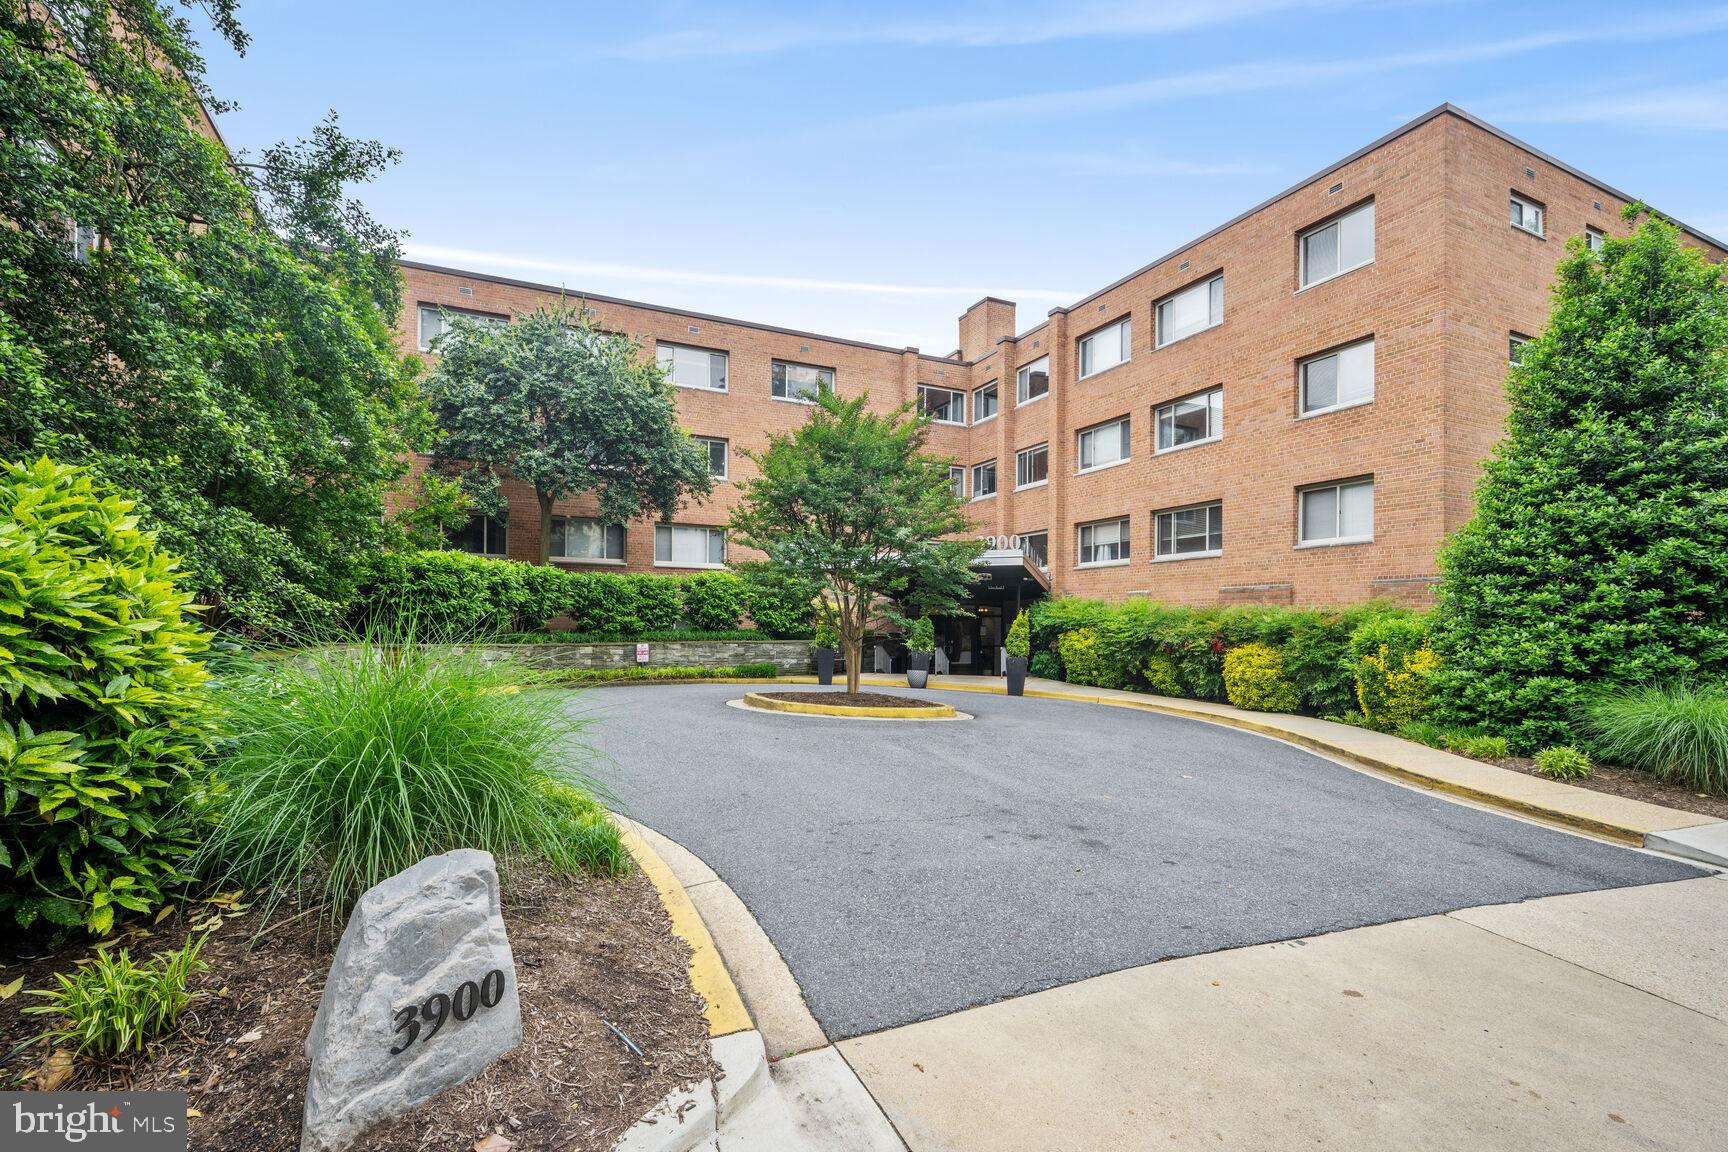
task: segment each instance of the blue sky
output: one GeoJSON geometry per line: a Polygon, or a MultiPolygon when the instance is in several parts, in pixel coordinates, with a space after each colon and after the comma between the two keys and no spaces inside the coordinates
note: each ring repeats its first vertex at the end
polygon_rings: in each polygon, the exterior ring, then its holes
{"type": "Polygon", "coordinates": [[[219,121],[231,147],[255,149],[302,134],[334,107],[348,130],[401,148],[403,162],[362,196],[419,259],[942,354],[953,349],[957,314],[985,292],[1017,300],[1021,328],[1158,256],[1448,99],[1571,164],[1719,237],[1728,230],[1728,8],[1587,3],[1383,2],[1276,0],[818,2],[561,4],[248,0],[240,15],[254,42],[244,59],[206,37],[212,87],[241,106],[219,121]]]}

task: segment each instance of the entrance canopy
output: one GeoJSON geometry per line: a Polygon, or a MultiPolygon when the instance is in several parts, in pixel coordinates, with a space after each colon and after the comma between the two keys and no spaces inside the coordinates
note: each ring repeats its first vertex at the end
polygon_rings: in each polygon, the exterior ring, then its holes
{"type": "Polygon", "coordinates": [[[1003,548],[984,551],[971,565],[978,575],[968,594],[968,606],[990,606],[1014,609],[1050,594],[1049,575],[1021,548],[1003,548]]]}

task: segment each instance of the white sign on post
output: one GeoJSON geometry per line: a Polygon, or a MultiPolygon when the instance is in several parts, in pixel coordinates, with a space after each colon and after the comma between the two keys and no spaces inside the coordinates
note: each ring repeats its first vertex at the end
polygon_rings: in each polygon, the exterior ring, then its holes
{"type": "Polygon", "coordinates": [[[333,1152],[348,1147],[369,1128],[475,1076],[521,1043],[522,1029],[515,969],[501,914],[495,861],[488,852],[465,849],[426,859],[367,891],[356,905],[338,947],[306,1045],[311,1066],[304,1106],[301,1152],[333,1152]]]}
{"type": "Polygon", "coordinates": [[[648,643],[642,642],[636,644],[636,661],[639,665],[648,663],[650,656],[650,647],[648,643]]]}

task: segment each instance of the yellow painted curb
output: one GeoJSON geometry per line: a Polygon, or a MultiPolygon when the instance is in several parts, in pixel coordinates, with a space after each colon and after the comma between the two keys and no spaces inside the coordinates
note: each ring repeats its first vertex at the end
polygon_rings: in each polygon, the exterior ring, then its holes
{"type": "Polygon", "coordinates": [[[657,891],[670,919],[672,931],[689,945],[692,954],[689,964],[691,985],[706,1003],[705,1014],[711,1038],[751,1030],[754,1024],[729,973],[726,969],[712,938],[688,894],[659,855],[633,830],[620,824],[624,845],[657,891]]]}
{"type": "Polygon", "coordinates": [[[907,719],[929,719],[952,718],[958,715],[953,707],[945,704],[934,704],[918,707],[873,707],[849,705],[829,705],[777,699],[750,691],[745,696],[746,703],[753,708],[793,713],[829,716],[907,719]]]}

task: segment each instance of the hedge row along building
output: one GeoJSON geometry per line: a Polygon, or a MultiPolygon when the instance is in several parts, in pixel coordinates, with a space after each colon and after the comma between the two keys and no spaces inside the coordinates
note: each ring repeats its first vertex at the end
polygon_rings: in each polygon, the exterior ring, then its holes
{"type": "MultiPolygon", "coordinates": [[[[1115,283],[1030,323],[1011,301],[985,297],[959,317],[957,350],[934,355],[601,296],[584,297],[603,328],[636,335],[672,374],[684,427],[709,445],[714,475],[737,482],[751,469],[739,452],[803,421],[805,400],[821,387],[868,395],[882,409],[913,401],[933,417],[932,450],[954,458],[953,478],[1002,576],[1061,596],[1324,605],[1381,597],[1419,604],[1432,597],[1438,545],[1469,516],[1480,463],[1502,434],[1505,371],[1523,339],[1543,328],[1554,270],[1566,238],[1624,233],[1620,212],[1630,197],[1445,104],[1115,283]]],[[[669,524],[598,525],[581,498],[558,505],[550,552],[559,565],[681,572],[739,559],[723,530],[738,492],[724,483],[669,524]]],[[[505,318],[577,291],[406,261],[403,346],[426,353],[449,311],[505,318]]],[[[508,521],[473,521],[460,547],[525,560],[538,557],[538,507],[529,489],[508,483],[508,521]]],[[[1724,245],[1693,231],[1691,239],[1720,261],[1724,245]]]]}

